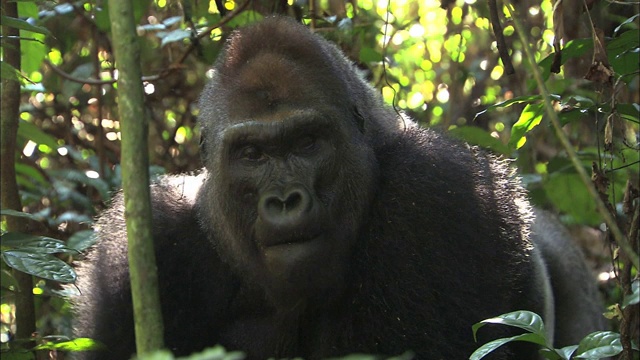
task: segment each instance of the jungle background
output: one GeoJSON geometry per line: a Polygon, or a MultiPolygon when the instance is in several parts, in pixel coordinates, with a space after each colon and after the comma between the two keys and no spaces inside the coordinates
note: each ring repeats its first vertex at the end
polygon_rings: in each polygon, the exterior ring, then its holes
{"type": "MultiPolygon", "coordinates": [[[[638,342],[638,283],[637,276],[640,137],[639,123],[640,3],[628,0],[514,0],[507,2],[464,0],[383,1],[365,0],[210,0],[134,0],[145,97],[143,110],[149,121],[148,149],[151,175],[194,171],[200,168],[197,100],[211,66],[231,31],[275,13],[296,17],[317,32],[338,44],[382,95],[387,104],[409,115],[423,126],[434,127],[513,160],[535,205],[555,211],[567,223],[586,253],[606,299],[613,328],[621,333],[622,346],[628,349],[638,342]],[[612,234],[596,204],[599,199],[621,230],[622,237],[612,234]],[[589,174],[596,193],[590,192],[579,169],[589,174]]],[[[74,289],[60,286],[75,281],[73,264],[94,241],[91,222],[122,184],[119,118],[116,98],[118,70],[113,54],[107,1],[2,1],[2,217],[2,272],[0,340],[3,358],[65,358],[58,345],[71,337],[69,306],[65,299],[74,289]],[[28,335],[15,333],[20,276],[33,283],[28,335]],[[9,53],[16,48],[10,41],[20,41],[20,62],[9,62],[9,53]],[[3,109],[17,102],[18,119],[3,109]],[[16,136],[7,128],[10,121],[18,124],[16,136]],[[40,345],[38,353],[14,351],[31,348],[40,345]]]]}

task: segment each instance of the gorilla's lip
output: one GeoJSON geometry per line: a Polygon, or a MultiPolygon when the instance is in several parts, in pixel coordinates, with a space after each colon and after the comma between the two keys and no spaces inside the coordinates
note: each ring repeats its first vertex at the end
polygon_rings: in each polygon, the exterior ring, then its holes
{"type": "Polygon", "coordinates": [[[315,233],[312,235],[306,235],[291,237],[283,237],[272,239],[269,241],[259,241],[262,247],[266,248],[270,248],[285,247],[304,243],[313,242],[322,238],[322,233],[315,233]]]}

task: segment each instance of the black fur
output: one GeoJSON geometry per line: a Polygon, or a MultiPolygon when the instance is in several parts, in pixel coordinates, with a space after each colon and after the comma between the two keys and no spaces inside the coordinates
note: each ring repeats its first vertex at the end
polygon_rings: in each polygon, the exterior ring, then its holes
{"type": "MultiPolygon", "coordinates": [[[[471,326],[480,320],[522,308],[544,314],[553,322],[550,288],[581,309],[578,317],[557,316],[560,345],[568,345],[601,326],[600,306],[579,296],[597,297],[591,278],[562,263],[565,250],[577,255],[569,261],[586,273],[582,260],[560,233],[537,225],[535,238],[547,245],[534,251],[529,234],[533,216],[520,183],[504,161],[427,129],[420,128],[383,106],[377,93],[364,82],[337,48],[286,18],[272,18],[234,34],[215,68],[215,76],[204,92],[200,104],[205,168],[201,174],[167,177],[152,186],[154,232],[167,346],[178,354],[187,354],[218,343],[245,351],[251,358],[290,357],[320,358],[363,352],[390,356],[413,350],[419,359],[465,359],[480,345],[473,342],[471,326]],[[562,292],[563,281],[573,278],[572,289],[562,292]]],[[[77,336],[92,337],[107,344],[109,351],[83,354],[80,358],[125,359],[135,351],[126,255],[122,197],[118,197],[97,223],[100,240],[80,267],[78,285],[83,295],[75,300],[77,336]]],[[[491,359],[537,359],[535,348],[521,345],[501,348],[491,359]]],[[[480,330],[482,341],[517,334],[507,327],[489,326],[480,330]]]]}

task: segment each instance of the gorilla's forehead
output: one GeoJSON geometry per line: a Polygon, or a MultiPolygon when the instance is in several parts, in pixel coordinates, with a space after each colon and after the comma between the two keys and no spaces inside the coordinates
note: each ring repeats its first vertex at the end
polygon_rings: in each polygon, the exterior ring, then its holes
{"type": "Polygon", "coordinates": [[[341,108],[342,102],[335,99],[347,99],[347,95],[341,79],[319,69],[311,69],[302,61],[298,59],[292,59],[277,53],[268,52],[258,54],[237,69],[237,73],[233,76],[234,86],[228,95],[235,101],[229,102],[228,109],[230,118],[270,117],[274,116],[279,118],[278,113],[292,109],[316,108],[318,104],[330,105],[341,108]]]}

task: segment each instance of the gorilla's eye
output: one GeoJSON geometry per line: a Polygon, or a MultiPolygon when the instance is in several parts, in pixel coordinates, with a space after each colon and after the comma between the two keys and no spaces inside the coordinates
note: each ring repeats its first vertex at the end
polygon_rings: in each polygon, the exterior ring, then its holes
{"type": "Polygon", "coordinates": [[[265,154],[257,147],[253,145],[248,145],[241,149],[240,157],[243,159],[254,161],[258,161],[263,159],[265,158],[265,154]]]}
{"type": "Polygon", "coordinates": [[[296,150],[301,151],[310,151],[316,148],[316,138],[310,135],[308,135],[299,139],[296,145],[296,150]]]}

